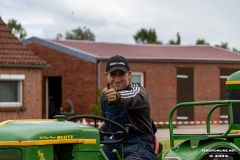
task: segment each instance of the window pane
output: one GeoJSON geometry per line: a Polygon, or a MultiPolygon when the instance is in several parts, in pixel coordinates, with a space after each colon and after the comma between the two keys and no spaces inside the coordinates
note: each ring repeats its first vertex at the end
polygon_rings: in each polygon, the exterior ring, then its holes
{"type": "Polygon", "coordinates": [[[19,81],[0,81],[0,102],[19,102],[19,81]]]}
{"type": "Polygon", "coordinates": [[[140,83],[141,81],[141,76],[139,75],[132,75],[131,79],[132,83],[140,83]]]}
{"type": "Polygon", "coordinates": [[[131,78],[131,83],[136,84],[142,85],[141,82],[141,75],[132,75],[131,78]]]}

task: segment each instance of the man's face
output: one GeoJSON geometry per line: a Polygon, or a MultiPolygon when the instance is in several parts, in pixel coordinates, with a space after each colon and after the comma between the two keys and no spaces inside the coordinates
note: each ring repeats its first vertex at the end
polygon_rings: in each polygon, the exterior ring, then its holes
{"type": "Polygon", "coordinates": [[[105,75],[107,76],[107,80],[111,85],[113,88],[114,89],[118,91],[121,90],[125,89],[129,84],[130,82],[131,75],[131,71],[130,71],[126,73],[120,70],[116,70],[110,73],[107,73],[106,71],[105,75]]]}

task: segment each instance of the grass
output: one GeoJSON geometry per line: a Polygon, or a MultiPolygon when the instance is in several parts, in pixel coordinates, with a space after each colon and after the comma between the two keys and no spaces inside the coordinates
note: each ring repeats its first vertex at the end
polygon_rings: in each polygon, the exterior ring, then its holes
{"type": "Polygon", "coordinates": [[[163,154],[161,155],[165,155],[170,148],[170,144],[169,140],[161,140],[160,142],[163,146],[163,154]]]}

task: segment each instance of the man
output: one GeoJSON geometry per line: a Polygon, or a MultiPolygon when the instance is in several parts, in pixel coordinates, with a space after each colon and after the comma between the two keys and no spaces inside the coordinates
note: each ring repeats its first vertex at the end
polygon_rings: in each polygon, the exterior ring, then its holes
{"type": "MultiPolygon", "coordinates": [[[[148,94],[144,88],[136,84],[130,84],[131,72],[128,62],[124,57],[117,55],[110,58],[107,63],[105,73],[107,80],[111,87],[104,88],[101,98],[101,103],[104,116],[109,119],[113,120],[126,127],[126,124],[130,124],[132,126],[129,132],[128,136],[122,144],[123,148],[124,160],[132,160],[136,159],[145,160],[156,160],[157,158],[156,154],[153,151],[153,145],[152,141],[154,137],[155,127],[152,122],[151,115],[150,104],[148,94]]],[[[107,145],[105,144],[102,148],[110,160],[115,159],[115,155],[112,152],[113,148],[119,150],[121,144],[111,145],[107,145]]],[[[111,132],[116,132],[119,130],[114,126],[105,122],[103,126],[99,129],[107,128],[111,132]]],[[[113,139],[118,139],[118,136],[113,136],[113,139]]],[[[105,136],[105,140],[111,140],[111,139],[105,136]]]]}

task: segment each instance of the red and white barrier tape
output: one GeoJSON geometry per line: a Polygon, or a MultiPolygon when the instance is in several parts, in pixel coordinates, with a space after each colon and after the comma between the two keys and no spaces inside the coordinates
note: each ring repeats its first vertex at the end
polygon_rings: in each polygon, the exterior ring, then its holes
{"type": "MultiPolygon", "coordinates": [[[[173,121],[172,124],[179,124],[183,125],[196,124],[206,124],[206,121],[173,121]]],[[[220,120],[218,121],[210,121],[210,124],[228,124],[228,120],[220,120]]],[[[161,124],[159,125],[164,124],[169,124],[169,122],[167,121],[163,122],[154,122],[154,124],[161,124]]]]}
{"type": "MultiPolygon", "coordinates": [[[[173,121],[172,124],[185,125],[190,125],[194,124],[195,125],[202,124],[206,124],[206,121],[173,121]]],[[[228,124],[228,120],[217,120],[219,121],[215,120],[217,121],[210,121],[210,124],[228,124]]],[[[78,121],[77,123],[79,123],[87,125],[94,125],[94,122],[87,122],[84,118],[82,122],[78,121]]],[[[167,125],[170,123],[167,121],[162,121],[158,122],[154,122],[155,125],[167,125]]],[[[102,122],[97,122],[98,127],[99,126],[102,125],[102,122]]]]}

